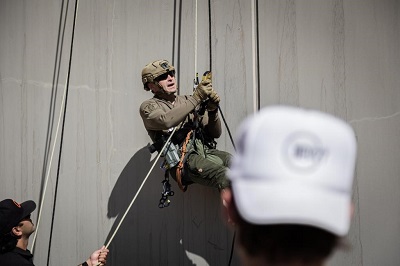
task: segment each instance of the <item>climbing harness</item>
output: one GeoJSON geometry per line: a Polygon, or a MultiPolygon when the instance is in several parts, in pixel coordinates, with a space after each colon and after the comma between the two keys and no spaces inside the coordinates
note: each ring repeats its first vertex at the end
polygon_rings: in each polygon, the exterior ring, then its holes
{"type": "MultiPolygon", "coordinates": [[[[187,158],[188,152],[188,146],[192,138],[192,146],[195,142],[195,136],[200,124],[202,116],[203,116],[208,102],[207,102],[202,103],[199,108],[194,110],[194,120],[193,124],[194,124],[193,128],[187,134],[183,143],[181,147],[181,155],[178,166],[176,168],[176,180],[180,189],[184,192],[187,190],[187,184],[182,184],[182,174],[185,162],[187,158]]],[[[211,79],[211,71],[206,71],[203,76],[202,80],[211,79]]],[[[196,89],[199,83],[198,76],[197,72],[194,80],[194,84],[193,88],[196,89]]]]}
{"type": "Polygon", "coordinates": [[[181,148],[181,157],[178,165],[176,169],[176,180],[180,189],[184,192],[187,190],[187,185],[183,185],[182,182],[182,172],[184,167],[184,163],[186,159],[187,151],[187,146],[189,142],[193,132],[193,130],[190,130],[187,134],[187,135],[183,144],[181,148]]]}
{"type": "MultiPolygon", "coordinates": [[[[185,148],[179,148],[179,144],[175,144],[173,140],[171,140],[166,148],[161,152],[161,146],[165,144],[167,140],[166,139],[166,135],[162,135],[156,142],[149,146],[150,153],[155,153],[153,152],[158,151],[164,159],[164,160],[161,164],[160,168],[164,170],[165,174],[165,180],[162,182],[163,186],[163,191],[165,191],[165,183],[169,184],[169,179],[166,178],[169,174],[169,171],[177,165],[181,165],[182,159],[179,155],[179,150],[185,150],[186,146],[185,144],[185,148]]],[[[180,175],[177,181],[179,186],[183,191],[183,187],[182,183],[180,175]]],[[[174,137],[180,139],[176,135],[180,135],[175,133],[174,137]]],[[[179,132],[184,124],[182,122],[179,132]]],[[[162,206],[165,207],[170,206],[168,201],[168,205],[162,206]]],[[[181,153],[184,154],[184,152],[181,153]]],[[[159,206],[161,209],[160,205],[159,206]]]]}

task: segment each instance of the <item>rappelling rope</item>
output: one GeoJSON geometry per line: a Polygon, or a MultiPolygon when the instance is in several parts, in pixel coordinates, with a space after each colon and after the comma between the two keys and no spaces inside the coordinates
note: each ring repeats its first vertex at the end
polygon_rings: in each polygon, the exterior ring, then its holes
{"type": "Polygon", "coordinates": [[[75,7],[72,32],[71,38],[70,53],[68,70],[67,75],[67,79],[65,91],[65,100],[63,116],[63,120],[60,141],[60,146],[58,164],[57,171],[57,175],[55,187],[52,216],[50,232],[48,251],[47,260],[47,265],[49,265],[50,261],[51,246],[53,229],[54,223],[57,196],[58,188],[59,177],[60,171],[60,167],[62,151],[64,131],[65,124],[66,112],[68,96],[69,88],[70,74],[72,62],[73,47],[76,24],[76,21],[79,3],[79,0],[75,0],[75,7]]]}
{"type": "Polygon", "coordinates": [[[156,164],[158,160],[169,143],[170,143],[171,139],[175,132],[177,128],[178,127],[175,127],[164,145],[160,151],[159,151],[157,156],[152,166],[144,179],[141,184],[139,188],[131,202],[125,212],[117,226],[109,240],[105,246],[105,248],[109,248],[108,247],[112,241],[118,230],[120,226],[124,220],[131,207],[135,201],[142,188],[144,184],[147,180],[152,171],[156,164]]]}
{"type": "Polygon", "coordinates": [[[197,47],[198,29],[198,2],[199,1],[195,0],[195,25],[194,42],[194,73],[196,77],[198,75],[197,68],[197,47]]]}
{"type": "MultiPolygon", "coordinates": [[[[252,24],[252,70],[253,76],[252,74],[253,82],[253,111],[256,112],[260,109],[259,94],[259,87],[260,79],[258,69],[259,71],[259,63],[257,59],[259,55],[258,53],[259,49],[259,40],[258,35],[259,37],[258,26],[258,0],[252,0],[251,4],[252,24]]],[[[229,260],[228,265],[231,265],[233,254],[234,246],[236,235],[236,231],[235,229],[233,236],[231,251],[229,260]]],[[[218,107],[227,129],[233,146],[236,150],[234,142],[228,126],[227,125],[220,106],[218,107]]]]}
{"type": "Polygon", "coordinates": [[[209,56],[209,71],[212,72],[212,42],[211,25],[211,0],[208,0],[208,6],[209,24],[209,56]]]}
{"type": "MultiPolygon", "coordinates": [[[[52,164],[55,148],[61,120],[63,107],[64,106],[66,86],[65,85],[61,104],[59,116],[55,135],[49,163],[47,164],[47,168],[45,177],[45,181],[42,189],[42,193],[40,203],[38,210],[38,214],[36,224],[36,228],[30,250],[34,255],[34,250],[36,239],[39,229],[42,213],[44,201],[45,196],[49,179],[50,171],[52,164]]],[[[60,41],[60,37],[62,17],[64,5],[64,1],[63,0],[61,8],[59,26],[59,31],[57,43],[56,54],[56,59],[54,72],[53,79],[53,88],[57,88],[59,72],[60,70],[60,66],[62,51],[60,47],[60,56],[58,56],[59,47],[60,41]],[[55,78],[57,70],[57,60],[58,62],[58,69],[57,78],[55,78]]],[[[66,11],[63,31],[61,43],[61,47],[63,46],[63,42],[65,33],[66,19],[68,12],[68,5],[66,11]]],[[[49,126],[51,121],[49,117],[49,126]]],[[[49,141],[51,144],[51,136],[49,141]]],[[[53,100],[53,94],[52,97],[53,100]]]]}
{"type": "MultiPolygon", "coordinates": [[[[211,32],[212,26],[212,21],[211,4],[211,0],[208,0],[208,14],[209,22],[208,20],[209,32],[209,67],[211,73],[212,67],[212,30],[211,32]]],[[[229,127],[226,121],[220,105],[218,103],[218,109],[220,113],[225,126],[229,135],[232,145],[236,151],[236,149],[235,144],[229,127]]],[[[234,249],[235,240],[236,236],[236,229],[233,234],[231,249],[229,257],[228,266],[230,266],[232,261],[234,249]]],[[[197,29],[197,24],[196,26],[196,31],[197,29]]]]}
{"type": "Polygon", "coordinates": [[[37,235],[41,219],[41,215],[42,213],[44,200],[46,192],[49,179],[50,171],[52,164],[56,142],[60,125],[60,123],[62,115],[62,111],[64,104],[66,95],[66,91],[64,88],[64,92],[61,104],[61,108],[58,120],[55,136],[54,140],[51,154],[46,176],[43,193],[41,199],[40,205],[38,211],[38,216],[36,226],[35,235],[34,233],[31,249],[32,251],[34,248],[35,242],[37,235]]]}
{"type": "Polygon", "coordinates": [[[259,97],[259,81],[258,68],[259,70],[258,61],[258,7],[258,0],[252,0],[251,3],[251,11],[252,33],[252,68],[253,90],[253,113],[257,112],[260,108],[259,97]]]}

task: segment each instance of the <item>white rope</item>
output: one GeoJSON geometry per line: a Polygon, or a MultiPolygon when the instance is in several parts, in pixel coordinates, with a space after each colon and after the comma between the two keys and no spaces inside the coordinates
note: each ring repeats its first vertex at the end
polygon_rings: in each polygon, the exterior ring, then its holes
{"type": "MultiPolygon", "coordinates": [[[[54,140],[51,154],[50,159],[46,173],[48,173],[46,175],[43,193],[41,200],[41,204],[40,204],[38,212],[38,216],[35,233],[33,239],[31,249],[33,251],[40,223],[42,212],[44,201],[45,196],[47,188],[49,177],[53,159],[56,144],[59,130],[60,123],[62,115],[62,112],[65,100],[66,90],[66,86],[65,86],[61,105],[60,110],[60,112],[58,120],[57,127],[54,140]]],[[[67,74],[67,78],[68,80],[68,76],[67,74]]]]}
{"type": "Polygon", "coordinates": [[[255,15],[255,1],[257,0],[252,0],[251,2],[251,6],[252,34],[252,69],[253,89],[253,113],[257,112],[257,106],[258,106],[257,102],[258,96],[256,70],[257,72],[257,67],[256,46],[256,35],[255,28],[256,30],[255,15]]]}
{"type": "Polygon", "coordinates": [[[198,4],[197,6],[198,1],[196,0],[195,1],[195,37],[194,35],[195,39],[194,54],[195,58],[194,56],[194,76],[197,77],[197,47],[197,43],[198,31],[197,33],[198,25],[198,4]]]}
{"type": "MultiPolygon", "coordinates": [[[[50,161],[47,168],[46,172],[45,185],[44,183],[43,193],[41,198],[41,202],[38,210],[38,214],[36,228],[33,238],[33,239],[30,251],[34,251],[34,247],[36,239],[39,229],[42,213],[44,201],[45,196],[49,179],[52,163],[56,144],[60,125],[63,110],[65,102],[67,86],[68,78],[69,78],[69,74],[67,71],[67,75],[64,89],[63,96],[60,108],[59,117],[58,119],[56,131],[53,143],[52,152],[51,151],[50,161]]],[[[77,7],[76,12],[77,14],[79,4],[79,0],[77,0],[77,7]]],[[[76,25],[75,23],[74,28],[76,25]]]]}
{"type": "Polygon", "coordinates": [[[164,145],[158,154],[152,166],[144,179],[141,184],[138,190],[128,207],[117,226],[108,242],[105,246],[105,248],[109,248],[108,247],[112,241],[116,234],[118,230],[125,218],[131,207],[135,201],[142,188],[144,184],[147,180],[149,176],[156,164],[161,155],[165,149],[167,145],[169,145],[171,139],[175,132],[177,128],[178,127],[175,127],[164,145]]]}

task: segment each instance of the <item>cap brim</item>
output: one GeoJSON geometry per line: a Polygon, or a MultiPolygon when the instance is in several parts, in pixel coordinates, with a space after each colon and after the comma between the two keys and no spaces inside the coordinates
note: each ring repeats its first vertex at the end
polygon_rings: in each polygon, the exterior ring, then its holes
{"type": "Polygon", "coordinates": [[[21,219],[27,216],[33,212],[36,208],[36,205],[34,201],[30,200],[29,200],[27,201],[26,201],[20,204],[23,209],[23,217],[22,215],[21,219]]]}
{"type": "Polygon", "coordinates": [[[232,187],[236,204],[239,212],[244,219],[251,223],[258,224],[297,224],[314,226],[328,231],[339,236],[343,236],[347,234],[350,226],[350,217],[351,199],[348,192],[340,191],[334,191],[322,188],[321,186],[315,187],[298,182],[291,181],[287,182],[280,180],[266,182],[265,180],[258,181],[256,180],[243,179],[241,180],[236,180],[232,183],[232,187]]]}

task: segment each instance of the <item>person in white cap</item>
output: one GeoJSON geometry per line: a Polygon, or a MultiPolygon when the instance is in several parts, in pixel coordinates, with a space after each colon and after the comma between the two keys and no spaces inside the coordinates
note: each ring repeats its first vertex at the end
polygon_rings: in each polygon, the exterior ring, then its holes
{"type": "MultiPolygon", "coordinates": [[[[35,227],[30,217],[32,212],[35,210],[36,206],[35,202],[31,200],[19,203],[11,199],[6,199],[1,201],[0,202],[0,265],[9,266],[34,266],[33,261],[33,256],[27,248],[30,235],[35,231],[35,227]]],[[[107,256],[109,250],[103,247],[101,249],[94,251],[88,259],[80,265],[84,266],[99,265],[105,265],[107,256]]]]}
{"type": "Polygon", "coordinates": [[[231,181],[231,189],[227,189],[221,194],[227,216],[237,231],[241,262],[245,265],[323,265],[326,260],[340,244],[341,240],[349,231],[352,209],[351,195],[356,159],[356,140],[354,132],[347,123],[331,115],[317,111],[285,106],[271,106],[263,109],[253,116],[245,120],[240,127],[237,142],[237,153],[234,155],[228,177],[231,181]]]}

